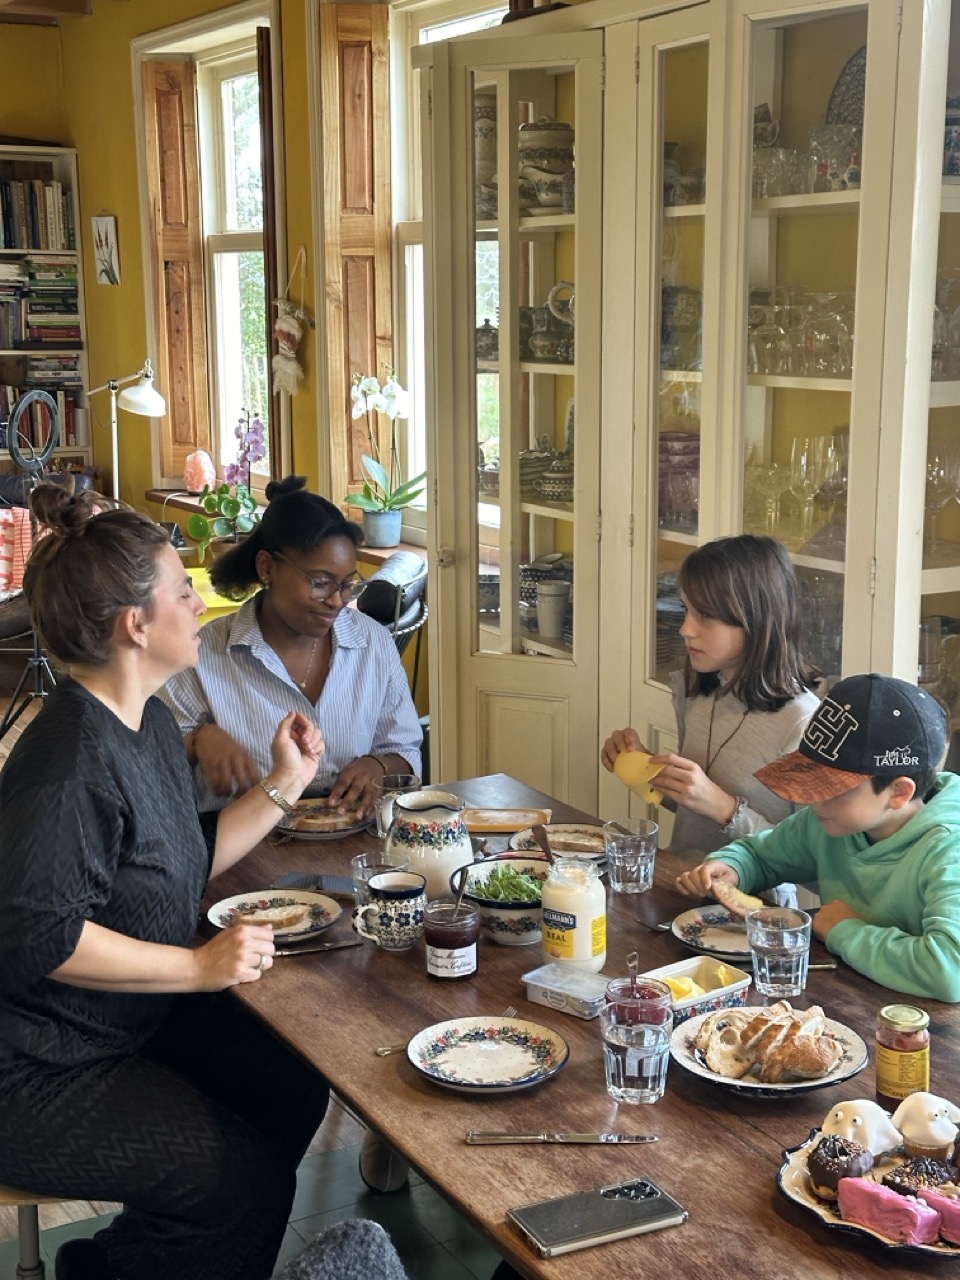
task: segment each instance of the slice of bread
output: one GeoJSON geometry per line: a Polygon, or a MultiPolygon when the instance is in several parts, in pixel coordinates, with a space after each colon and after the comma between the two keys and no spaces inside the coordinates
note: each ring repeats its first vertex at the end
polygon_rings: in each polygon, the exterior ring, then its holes
{"type": "Polygon", "coordinates": [[[764,905],[762,899],[751,895],[747,895],[738,888],[724,881],[715,881],[711,884],[710,891],[717,901],[733,915],[742,918],[751,912],[760,908],[764,905]]]}
{"type": "Polygon", "coordinates": [[[328,811],[321,807],[313,807],[302,812],[294,819],[292,825],[299,831],[330,831],[351,829],[359,824],[360,818],[356,809],[352,808],[343,813],[328,811]]]}
{"type": "Polygon", "coordinates": [[[292,903],[286,906],[280,906],[265,908],[250,908],[238,912],[230,922],[231,926],[241,924],[270,925],[275,929],[283,929],[290,928],[302,922],[310,911],[307,903],[292,903]]]}

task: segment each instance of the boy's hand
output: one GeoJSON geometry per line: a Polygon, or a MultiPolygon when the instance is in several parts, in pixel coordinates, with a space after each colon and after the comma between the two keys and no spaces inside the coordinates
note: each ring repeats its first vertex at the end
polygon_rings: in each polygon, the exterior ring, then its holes
{"type": "Polygon", "coordinates": [[[739,874],[733,867],[718,859],[712,859],[682,873],[675,881],[676,888],[685,895],[699,897],[712,894],[712,884],[718,880],[739,887],[739,874]]]}
{"type": "Polygon", "coordinates": [[[823,905],[814,915],[812,923],[812,932],[820,941],[825,941],[828,933],[835,925],[846,919],[863,919],[847,903],[840,899],[835,899],[823,905]]]}

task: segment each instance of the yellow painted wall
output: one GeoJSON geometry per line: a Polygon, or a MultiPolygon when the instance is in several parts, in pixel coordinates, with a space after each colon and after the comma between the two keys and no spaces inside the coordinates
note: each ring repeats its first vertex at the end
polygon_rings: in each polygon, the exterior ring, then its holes
{"type": "MultiPolygon", "coordinates": [[[[79,221],[88,279],[86,306],[90,381],[94,386],[138,370],[148,355],[130,42],[134,37],[226,7],[217,0],[129,0],[125,4],[101,3],[90,18],[62,20],[61,28],[2,26],[3,76],[0,82],[0,132],[55,140],[79,149],[79,221]],[[117,287],[96,284],[89,268],[93,261],[90,217],[105,212],[117,217],[122,284],[117,287]]],[[[308,247],[307,302],[312,298],[312,248],[306,46],[306,7],[301,0],[281,0],[287,225],[291,261],[301,243],[308,247]]],[[[315,351],[308,335],[300,346],[307,372],[293,403],[294,468],[316,488],[319,472],[315,351]]],[[[144,491],[154,483],[144,421],[120,413],[121,497],[142,507],[144,491]]],[[[92,406],[94,461],[109,467],[109,402],[101,396],[92,406]]]]}

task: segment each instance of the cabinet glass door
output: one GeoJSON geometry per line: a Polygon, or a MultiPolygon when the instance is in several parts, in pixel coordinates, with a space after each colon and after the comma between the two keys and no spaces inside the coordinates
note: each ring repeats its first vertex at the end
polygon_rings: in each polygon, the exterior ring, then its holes
{"type": "Polygon", "coordinates": [[[851,453],[851,414],[862,174],[871,163],[863,148],[868,14],[861,10],[831,16],[757,24],[753,33],[751,69],[752,111],[751,213],[748,240],[749,275],[745,341],[743,528],[779,538],[793,553],[799,579],[806,654],[827,678],[841,674],[844,574],[847,552],[847,500],[851,453]]]}

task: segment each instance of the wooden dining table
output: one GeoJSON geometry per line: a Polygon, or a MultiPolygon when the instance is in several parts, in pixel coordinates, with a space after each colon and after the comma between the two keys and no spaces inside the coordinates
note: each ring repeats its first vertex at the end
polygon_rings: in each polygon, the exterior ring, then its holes
{"type": "MultiPolygon", "coordinates": [[[[481,940],[476,975],[456,983],[427,977],[423,940],[405,953],[385,953],[371,943],[326,953],[278,958],[262,980],[235,988],[237,997],[320,1071],[343,1101],[402,1154],[523,1276],[563,1280],[664,1275],[706,1280],[731,1277],[782,1280],[960,1275],[960,1248],[942,1258],[883,1246],[848,1230],[829,1228],[809,1210],[786,1199],[776,1184],[785,1149],[802,1143],[836,1103],[846,1099],[874,1098],[874,1022],[881,1006],[905,999],[840,963],[835,971],[813,971],[797,1007],[822,1006],[827,1016],[858,1032],[870,1047],[870,1062],[858,1076],[811,1091],[774,1099],[745,1097],[670,1062],[665,1095],[656,1105],[616,1105],[606,1093],[599,1025],[528,1001],[521,975],[543,962],[540,946],[509,946],[481,940]],[[472,1097],[429,1082],[402,1054],[376,1057],[376,1047],[407,1040],[426,1027],[454,1017],[501,1014],[506,1006],[562,1035],[571,1050],[565,1068],[533,1088],[499,1095],[472,1097]],[[542,1259],[506,1218],[508,1209],[538,1200],[604,1186],[637,1176],[650,1177],[689,1210],[686,1224],[549,1259],[542,1259]],[[660,1140],[647,1146],[470,1146],[464,1140],[468,1129],[650,1133],[660,1140]]],[[[661,850],[651,891],[641,895],[608,894],[607,975],[625,975],[627,953],[638,951],[641,972],[691,955],[674,934],[653,927],[694,905],[674,889],[674,877],[691,859],[661,850]]],[[[270,886],[284,872],[348,873],[351,855],[383,846],[375,835],[367,832],[332,841],[265,842],[209,886],[208,902],[270,886]]],[[[550,807],[554,822],[597,821],[504,774],[444,784],[474,806],[550,807]]],[[[955,1006],[914,998],[931,1015],[932,1091],[960,1104],[960,1013],[955,1006]]],[[[345,903],[342,917],[323,934],[324,939],[351,936],[350,905],[345,903]]],[[[831,959],[822,944],[814,941],[812,963],[831,959]]],[[[766,1004],[751,986],[748,1004],[766,1004]]]]}

